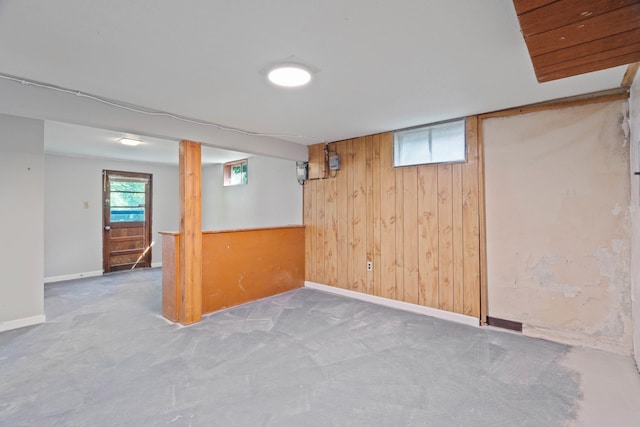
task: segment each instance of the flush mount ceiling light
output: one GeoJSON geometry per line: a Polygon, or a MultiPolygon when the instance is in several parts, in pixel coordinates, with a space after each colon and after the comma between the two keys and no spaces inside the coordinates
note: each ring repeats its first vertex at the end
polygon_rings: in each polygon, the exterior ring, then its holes
{"type": "Polygon", "coordinates": [[[131,146],[136,146],[142,143],[142,141],[129,138],[120,138],[119,141],[121,144],[131,146]]]}
{"type": "Polygon", "coordinates": [[[276,85],[284,87],[298,87],[303,86],[309,83],[311,79],[311,73],[307,68],[297,64],[282,64],[274,67],[269,71],[267,76],[270,82],[276,85]]]}

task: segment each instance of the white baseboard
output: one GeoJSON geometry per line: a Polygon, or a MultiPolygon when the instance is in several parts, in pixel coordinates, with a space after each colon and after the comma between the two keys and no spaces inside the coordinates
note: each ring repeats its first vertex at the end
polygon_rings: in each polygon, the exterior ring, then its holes
{"type": "Polygon", "coordinates": [[[43,315],[39,315],[23,318],[8,321],[0,322],[0,332],[16,329],[20,328],[39,324],[44,323],[46,319],[44,313],[43,315]]]}
{"type": "Polygon", "coordinates": [[[159,262],[151,263],[151,268],[155,268],[162,267],[162,263],[161,261],[159,262]]]}
{"type": "Polygon", "coordinates": [[[89,277],[94,277],[103,275],[103,271],[95,271],[79,273],[72,274],[59,276],[45,277],[44,282],[45,284],[63,281],[89,277]]]}
{"type": "Polygon", "coordinates": [[[478,318],[424,306],[395,300],[348,290],[331,286],[305,281],[305,287],[352,298],[380,305],[402,310],[434,317],[470,326],[479,327],[480,323],[478,318]]]}

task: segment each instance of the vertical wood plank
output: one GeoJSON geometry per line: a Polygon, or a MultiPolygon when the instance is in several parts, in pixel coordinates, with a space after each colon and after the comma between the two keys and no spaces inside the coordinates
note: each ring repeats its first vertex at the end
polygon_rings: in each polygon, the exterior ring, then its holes
{"type": "Polygon", "coordinates": [[[366,149],[365,138],[358,138],[353,141],[352,147],[353,153],[353,214],[352,218],[353,236],[353,264],[354,276],[352,284],[352,290],[362,292],[367,292],[367,271],[366,267],[367,257],[367,250],[366,246],[367,236],[367,219],[366,180],[366,149]]]}
{"type": "Polygon", "coordinates": [[[317,273],[317,246],[316,244],[318,231],[317,216],[317,206],[316,202],[317,188],[317,179],[312,181],[307,181],[304,185],[309,187],[311,203],[312,207],[310,211],[310,222],[311,238],[309,244],[310,244],[309,269],[311,278],[308,280],[319,283],[319,279],[317,273]]]}
{"type": "Polygon", "coordinates": [[[199,143],[184,140],[179,143],[180,233],[181,277],[180,281],[181,297],[179,315],[181,324],[189,324],[199,322],[202,316],[202,204],[201,147],[199,143]]]}
{"type": "Polygon", "coordinates": [[[305,280],[310,281],[315,281],[315,277],[312,273],[312,265],[315,266],[315,259],[312,258],[313,249],[312,240],[313,242],[315,232],[312,226],[312,210],[315,204],[311,201],[314,194],[312,187],[312,181],[305,181],[303,185],[303,223],[305,226],[305,280]]]}
{"type": "Polygon", "coordinates": [[[478,153],[478,116],[467,117],[466,128],[467,150],[467,162],[463,171],[463,229],[464,273],[464,299],[463,314],[480,318],[480,291],[481,287],[480,274],[481,269],[480,250],[480,229],[479,220],[480,216],[479,203],[479,184],[478,153]]]}
{"type": "Polygon", "coordinates": [[[396,223],[396,175],[393,165],[393,139],[391,133],[381,134],[380,143],[380,183],[381,187],[380,200],[380,218],[381,222],[380,251],[380,265],[379,269],[381,274],[381,296],[392,299],[396,299],[396,223]]]}
{"type": "Polygon", "coordinates": [[[354,160],[354,140],[347,140],[347,152],[345,165],[345,169],[347,173],[347,192],[348,214],[347,233],[348,231],[347,274],[347,280],[346,289],[350,290],[354,290],[355,273],[354,268],[354,252],[355,248],[354,244],[355,238],[355,230],[353,222],[354,214],[354,171],[355,167],[354,160]]]}
{"type": "Polygon", "coordinates": [[[453,211],[451,192],[452,194],[452,169],[450,164],[442,164],[438,166],[438,211],[439,233],[439,308],[448,311],[453,311],[453,224],[453,211]]]}
{"type": "Polygon", "coordinates": [[[395,269],[396,271],[395,292],[397,300],[404,301],[404,218],[403,214],[404,204],[404,199],[403,168],[395,168],[395,172],[396,190],[395,194],[396,198],[395,203],[395,222],[396,228],[395,251],[395,269]]]}
{"type": "Polygon", "coordinates": [[[417,167],[406,167],[402,169],[403,173],[403,190],[404,194],[403,203],[403,212],[404,220],[403,225],[404,233],[403,242],[404,246],[403,281],[404,296],[403,301],[414,304],[418,304],[419,275],[418,234],[418,219],[417,214],[418,210],[417,205],[418,201],[417,190],[417,167]]]}
{"type": "Polygon", "coordinates": [[[310,145],[308,149],[309,153],[308,176],[310,180],[320,179],[325,178],[326,174],[325,168],[326,164],[325,147],[324,143],[310,145]]]}
{"type": "MultiPolygon", "coordinates": [[[[366,230],[366,262],[373,262],[374,252],[374,223],[373,200],[373,135],[362,138],[365,144],[365,160],[366,164],[365,179],[366,212],[365,216],[366,230]]],[[[366,283],[364,292],[370,294],[374,294],[374,278],[373,271],[366,270],[366,283]]]]}
{"type": "Polygon", "coordinates": [[[464,267],[463,244],[463,204],[462,175],[463,163],[452,164],[452,224],[453,256],[453,312],[463,314],[464,292],[464,267]]]}
{"type": "Polygon", "coordinates": [[[439,260],[438,251],[438,171],[436,165],[424,165],[418,167],[418,204],[419,260],[419,304],[435,308],[439,308],[438,281],[438,264],[439,260]]]}
{"type": "Polygon", "coordinates": [[[317,282],[323,284],[327,284],[327,279],[325,273],[325,262],[324,245],[326,225],[325,220],[325,198],[324,194],[325,180],[316,180],[315,184],[316,194],[315,200],[316,206],[316,254],[316,272],[317,282]]]}
{"type": "Polygon", "coordinates": [[[336,152],[340,155],[342,164],[341,169],[337,174],[335,179],[336,183],[337,199],[337,225],[338,229],[337,234],[337,286],[347,289],[349,284],[348,279],[349,242],[349,192],[347,182],[351,165],[349,161],[348,149],[349,141],[341,141],[336,144],[336,152]]]}
{"type": "MultiPolygon", "coordinates": [[[[325,190],[325,222],[326,226],[324,242],[325,270],[326,284],[333,286],[337,286],[338,281],[337,270],[337,241],[338,237],[337,222],[337,185],[336,178],[329,178],[324,180],[325,190]]],[[[332,149],[335,148],[335,144],[332,144],[332,149]]]]}
{"type": "Polygon", "coordinates": [[[477,142],[478,172],[477,176],[478,184],[478,210],[479,232],[480,274],[480,324],[485,325],[488,311],[487,282],[487,272],[486,268],[487,264],[486,247],[485,193],[484,176],[484,159],[483,136],[482,127],[483,121],[479,120],[477,124],[477,142]]]}
{"type": "Polygon", "coordinates": [[[373,174],[373,195],[373,259],[373,295],[381,296],[381,206],[381,168],[380,164],[381,134],[376,134],[373,138],[373,174]]]}

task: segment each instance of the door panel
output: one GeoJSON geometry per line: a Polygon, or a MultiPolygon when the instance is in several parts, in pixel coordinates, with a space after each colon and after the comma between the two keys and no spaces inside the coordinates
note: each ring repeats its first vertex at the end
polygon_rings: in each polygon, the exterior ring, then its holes
{"type": "Polygon", "coordinates": [[[151,267],[151,207],[152,175],[148,174],[104,170],[103,175],[103,265],[105,273],[113,271],[136,268],[151,267]]]}

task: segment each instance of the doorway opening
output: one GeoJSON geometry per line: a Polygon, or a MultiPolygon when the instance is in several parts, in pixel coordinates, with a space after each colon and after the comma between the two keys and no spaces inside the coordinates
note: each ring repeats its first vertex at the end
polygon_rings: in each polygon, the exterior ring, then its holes
{"type": "Polygon", "coordinates": [[[151,250],[152,186],[152,175],[143,173],[103,170],[103,269],[105,273],[136,268],[150,267],[152,256],[151,250]]]}

